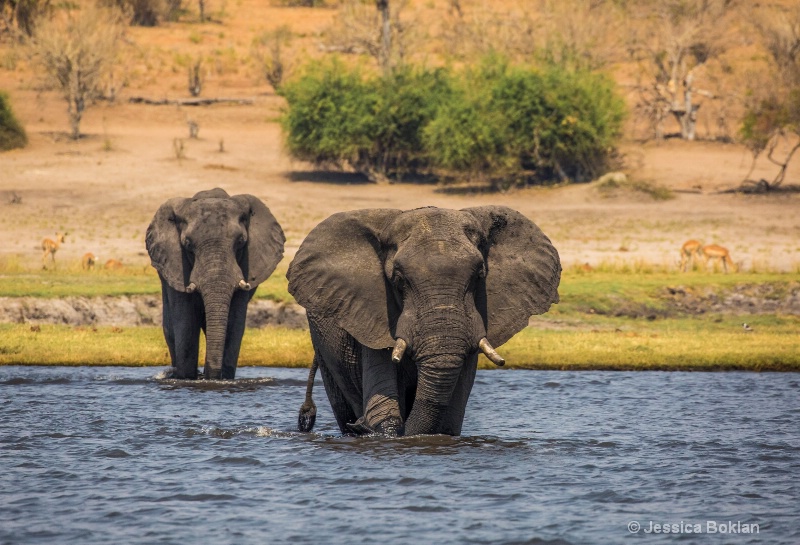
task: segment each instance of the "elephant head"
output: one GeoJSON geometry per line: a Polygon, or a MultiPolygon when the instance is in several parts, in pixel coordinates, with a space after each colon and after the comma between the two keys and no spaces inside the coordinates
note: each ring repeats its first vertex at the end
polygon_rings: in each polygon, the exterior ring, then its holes
{"type": "Polygon", "coordinates": [[[285,238],[280,226],[270,211],[258,198],[247,194],[230,196],[221,188],[196,193],[193,198],[172,198],[160,206],[147,230],[146,244],[152,263],[162,279],[172,290],[189,294],[196,292],[201,296],[205,312],[206,350],[205,373],[207,378],[220,378],[231,300],[236,290],[249,291],[269,277],[282,257],[285,238]]]}
{"type": "Polygon", "coordinates": [[[418,380],[414,401],[405,423],[405,434],[442,433],[437,423],[447,409],[456,384],[467,362],[480,350],[499,366],[505,363],[495,350],[528,324],[530,315],[546,312],[552,303],[557,303],[561,269],[558,253],[544,233],[523,215],[507,207],[487,206],[456,211],[431,207],[407,211],[383,209],[346,212],[333,215],[310,232],[289,268],[289,290],[298,302],[316,316],[331,319],[363,345],[373,349],[392,349],[392,360],[399,365],[416,364],[418,380]]]}

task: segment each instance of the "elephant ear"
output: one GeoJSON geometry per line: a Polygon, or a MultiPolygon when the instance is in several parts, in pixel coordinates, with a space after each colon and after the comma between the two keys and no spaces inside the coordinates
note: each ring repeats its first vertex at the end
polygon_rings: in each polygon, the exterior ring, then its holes
{"type": "Polygon", "coordinates": [[[487,338],[494,347],[502,345],[518,332],[527,326],[531,315],[546,313],[552,304],[559,301],[558,289],[561,273],[561,265],[558,253],[547,236],[532,222],[519,212],[504,206],[485,206],[463,210],[474,215],[483,226],[487,242],[487,273],[485,279],[485,291],[480,289],[476,296],[477,307],[486,312],[487,338]]]}
{"type": "Polygon", "coordinates": [[[146,247],[151,259],[152,265],[174,290],[184,292],[189,282],[189,276],[191,272],[191,265],[180,244],[180,234],[176,219],[176,210],[188,200],[184,198],[174,198],[165,202],[157,211],[146,232],[146,247]]]}
{"type": "Polygon", "coordinates": [[[285,237],[281,227],[266,205],[257,197],[247,194],[242,194],[231,197],[245,210],[249,210],[248,242],[240,266],[243,273],[249,282],[255,286],[266,280],[272,273],[283,256],[285,237]]]}
{"type": "Polygon", "coordinates": [[[360,343],[374,349],[390,348],[395,342],[390,332],[390,316],[397,317],[396,303],[383,273],[382,249],[378,234],[402,211],[391,209],[367,209],[334,214],[315,227],[304,240],[288,269],[289,291],[300,305],[316,316],[333,320],[360,343]]]}

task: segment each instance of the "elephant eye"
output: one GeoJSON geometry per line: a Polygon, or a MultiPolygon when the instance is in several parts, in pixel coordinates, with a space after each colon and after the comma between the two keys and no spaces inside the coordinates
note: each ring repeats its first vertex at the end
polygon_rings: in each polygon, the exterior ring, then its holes
{"type": "Polygon", "coordinates": [[[240,234],[237,239],[236,242],[236,247],[237,249],[241,249],[246,244],[247,240],[244,234],[240,234]]]}
{"type": "Polygon", "coordinates": [[[187,251],[193,251],[194,249],[194,244],[192,240],[188,237],[184,237],[182,243],[184,247],[187,251]]]}
{"type": "Polygon", "coordinates": [[[400,271],[399,272],[396,268],[392,277],[392,283],[398,291],[402,291],[405,286],[405,279],[400,271]]]}

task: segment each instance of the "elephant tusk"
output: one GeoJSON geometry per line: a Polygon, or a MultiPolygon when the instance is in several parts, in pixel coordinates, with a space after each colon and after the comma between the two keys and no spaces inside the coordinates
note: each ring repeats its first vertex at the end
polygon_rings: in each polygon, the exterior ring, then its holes
{"type": "Polygon", "coordinates": [[[239,289],[246,291],[249,291],[251,288],[251,284],[250,284],[243,279],[239,281],[238,285],[239,289]]]}
{"type": "Polygon", "coordinates": [[[196,289],[197,287],[195,283],[193,282],[191,282],[187,287],[186,285],[185,291],[188,293],[193,293],[196,289]]]}
{"type": "Polygon", "coordinates": [[[404,354],[407,347],[406,341],[401,338],[397,338],[395,346],[392,352],[392,363],[399,364],[402,359],[404,354]]]}
{"type": "Polygon", "coordinates": [[[483,337],[479,343],[479,348],[488,359],[498,366],[503,366],[505,362],[504,358],[501,357],[491,345],[486,337],[483,337]]]}

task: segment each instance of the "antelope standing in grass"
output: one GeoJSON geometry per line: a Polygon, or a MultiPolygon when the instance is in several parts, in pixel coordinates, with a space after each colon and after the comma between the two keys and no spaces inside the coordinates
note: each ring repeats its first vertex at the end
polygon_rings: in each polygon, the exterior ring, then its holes
{"type": "Polygon", "coordinates": [[[701,247],[705,267],[707,270],[709,260],[715,259],[721,261],[726,274],[728,271],[729,264],[735,273],[738,271],[737,265],[733,262],[729,253],[728,249],[718,245],[714,244],[701,247]]]}
{"type": "Polygon", "coordinates": [[[702,243],[693,239],[685,242],[681,248],[681,253],[680,268],[682,272],[686,272],[689,263],[693,268],[698,258],[702,257],[702,243]]]}
{"type": "Polygon", "coordinates": [[[89,270],[93,269],[95,265],[97,260],[97,256],[95,256],[92,252],[88,252],[83,255],[81,264],[83,270],[89,270]]]}
{"type": "Polygon", "coordinates": [[[104,269],[109,270],[118,270],[123,268],[124,266],[121,260],[112,259],[108,259],[104,265],[104,269]]]}
{"type": "Polygon", "coordinates": [[[55,253],[65,241],[65,237],[68,233],[56,232],[56,241],[49,238],[45,238],[42,240],[41,247],[43,251],[42,260],[43,268],[46,268],[46,264],[48,255],[55,266],[55,253]]]}

